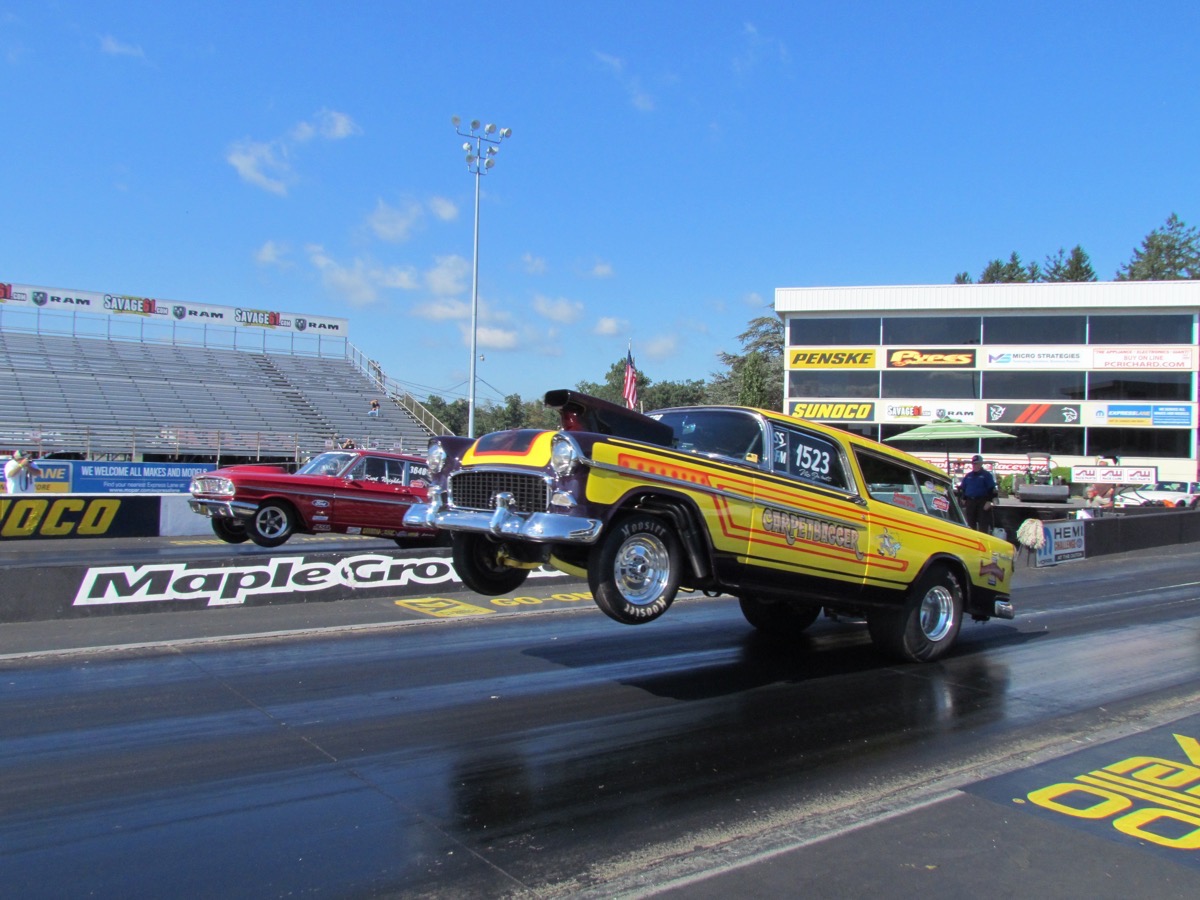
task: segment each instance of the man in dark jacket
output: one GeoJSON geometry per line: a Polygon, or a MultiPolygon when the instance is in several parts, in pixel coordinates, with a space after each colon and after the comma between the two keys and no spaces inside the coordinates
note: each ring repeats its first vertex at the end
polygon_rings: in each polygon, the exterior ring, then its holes
{"type": "Polygon", "coordinates": [[[959,488],[968,525],[973,529],[990,533],[993,527],[993,506],[998,497],[997,487],[993,474],[983,467],[983,458],[976,454],[972,459],[972,468],[963,478],[959,488]]]}

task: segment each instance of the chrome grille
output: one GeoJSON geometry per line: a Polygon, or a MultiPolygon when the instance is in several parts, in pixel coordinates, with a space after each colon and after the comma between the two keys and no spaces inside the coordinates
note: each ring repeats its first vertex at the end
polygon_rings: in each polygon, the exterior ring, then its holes
{"type": "Polygon", "coordinates": [[[550,490],[544,476],[492,470],[459,472],[449,478],[450,505],[460,509],[485,510],[495,510],[495,494],[502,492],[512,493],[513,499],[509,508],[514,511],[523,513],[544,512],[548,507],[550,490]]]}

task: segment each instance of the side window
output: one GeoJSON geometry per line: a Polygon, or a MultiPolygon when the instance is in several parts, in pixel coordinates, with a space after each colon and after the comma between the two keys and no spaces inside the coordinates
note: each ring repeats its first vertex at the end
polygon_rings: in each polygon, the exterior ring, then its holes
{"type": "Polygon", "coordinates": [[[856,451],[856,457],[869,493],[873,499],[887,504],[931,515],[961,524],[965,521],[954,500],[949,480],[942,478],[934,478],[923,472],[919,472],[893,460],[862,451],[856,451]]]}
{"type": "Polygon", "coordinates": [[[407,462],[404,464],[407,469],[407,478],[402,479],[404,484],[416,487],[429,487],[429,472],[428,467],[425,463],[407,462]]]}
{"type": "Polygon", "coordinates": [[[742,412],[721,410],[704,410],[691,414],[679,424],[671,423],[676,433],[676,444],[679,448],[709,455],[715,455],[759,465],[762,457],[762,429],[758,419],[742,412]]]}
{"type": "Polygon", "coordinates": [[[812,483],[845,491],[851,490],[842,462],[838,444],[818,434],[775,425],[773,429],[771,463],[773,469],[812,483]]]}

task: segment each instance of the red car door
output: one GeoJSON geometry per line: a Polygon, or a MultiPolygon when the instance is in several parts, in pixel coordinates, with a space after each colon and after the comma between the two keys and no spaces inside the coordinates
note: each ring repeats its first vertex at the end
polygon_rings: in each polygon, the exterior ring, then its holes
{"type": "Polygon", "coordinates": [[[377,534],[392,535],[405,532],[403,518],[410,505],[426,498],[425,489],[406,484],[406,460],[367,454],[344,476],[337,490],[332,519],[332,530],[352,534],[377,534]]]}

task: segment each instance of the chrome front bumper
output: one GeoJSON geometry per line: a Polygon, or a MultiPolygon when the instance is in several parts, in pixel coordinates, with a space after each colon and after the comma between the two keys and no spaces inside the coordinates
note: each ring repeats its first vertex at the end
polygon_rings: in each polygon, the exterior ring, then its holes
{"type": "Polygon", "coordinates": [[[189,507],[193,512],[209,518],[246,518],[252,516],[257,510],[257,504],[232,501],[193,499],[189,501],[189,507]]]}
{"type": "Polygon", "coordinates": [[[470,510],[460,510],[449,507],[440,493],[435,488],[430,494],[430,503],[412,505],[404,517],[404,524],[409,527],[432,528],[449,531],[471,532],[541,543],[561,543],[592,544],[598,539],[603,524],[601,520],[561,514],[547,513],[518,514],[510,510],[511,495],[506,493],[495,495],[496,509],[490,512],[470,510]]]}

